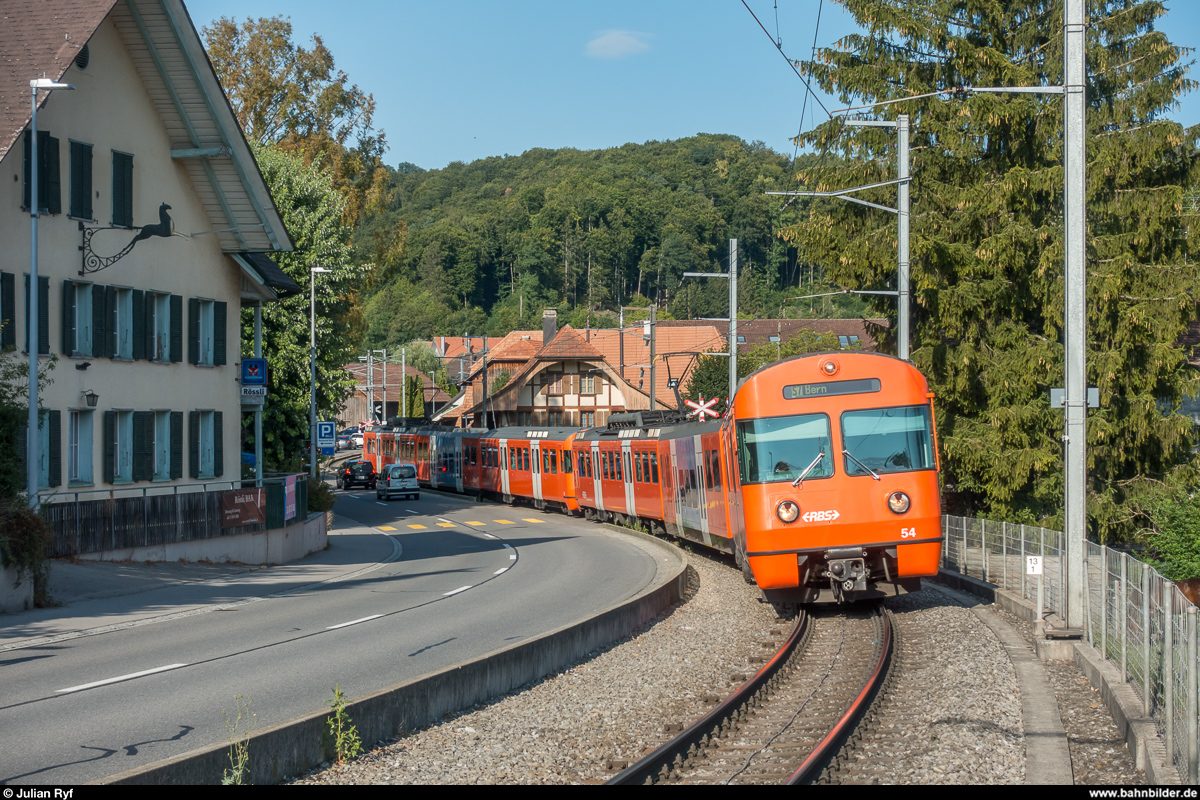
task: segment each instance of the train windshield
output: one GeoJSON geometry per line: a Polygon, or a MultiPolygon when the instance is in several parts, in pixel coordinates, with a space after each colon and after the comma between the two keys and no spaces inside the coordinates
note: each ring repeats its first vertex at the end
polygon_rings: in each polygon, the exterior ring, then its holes
{"type": "Polygon", "coordinates": [[[935,469],[929,406],[911,406],[844,412],[841,417],[843,443],[847,453],[843,460],[847,474],[850,476],[935,469]]]}
{"type": "Polygon", "coordinates": [[[832,477],[833,471],[833,455],[830,448],[830,422],[826,414],[807,414],[783,417],[753,419],[738,423],[738,449],[742,484],[784,481],[794,481],[811,466],[804,479],[808,480],[832,477]],[[812,466],[821,453],[826,455],[812,466]]]}

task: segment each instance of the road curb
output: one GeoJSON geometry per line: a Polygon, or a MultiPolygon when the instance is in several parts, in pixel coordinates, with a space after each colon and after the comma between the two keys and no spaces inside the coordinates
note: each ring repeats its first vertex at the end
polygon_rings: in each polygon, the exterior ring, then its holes
{"type": "MultiPolygon", "coordinates": [[[[550,631],[538,638],[498,650],[474,661],[463,662],[352,701],[345,707],[363,742],[374,743],[397,734],[422,728],[453,712],[503,695],[521,686],[541,678],[634,631],[684,597],[688,559],[682,550],[663,540],[626,529],[615,530],[653,542],[673,553],[679,565],[663,582],[630,599],[582,621],[550,631]]],[[[328,730],[329,711],[319,711],[254,732],[248,738],[249,768],[248,783],[276,784],[336,758],[328,730]]],[[[219,784],[229,765],[229,742],[198,749],[175,757],[113,775],[95,782],[104,785],[174,785],[219,784]]]]}

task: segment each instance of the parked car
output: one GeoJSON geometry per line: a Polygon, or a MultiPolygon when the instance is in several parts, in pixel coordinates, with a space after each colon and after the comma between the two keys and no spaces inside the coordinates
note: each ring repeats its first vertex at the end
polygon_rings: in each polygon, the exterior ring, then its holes
{"type": "Polygon", "coordinates": [[[360,484],[369,489],[377,488],[377,475],[373,465],[370,461],[358,460],[352,460],[344,463],[337,475],[336,481],[338,488],[348,489],[355,485],[360,484]]]}
{"type": "Polygon", "coordinates": [[[338,451],[351,449],[352,445],[351,442],[351,438],[349,434],[338,434],[335,441],[335,449],[338,451]]]}
{"type": "Polygon", "coordinates": [[[394,496],[409,497],[419,500],[419,485],[415,466],[410,463],[395,463],[384,467],[379,475],[379,481],[377,491],[377,498],[387,500],[394,496]]]}
{"type": "Polygon", "coordinates": [[[353,448],[363,448],[364,437],[361,431],[356,431],[350,435],[350,443],[353,448]]]}

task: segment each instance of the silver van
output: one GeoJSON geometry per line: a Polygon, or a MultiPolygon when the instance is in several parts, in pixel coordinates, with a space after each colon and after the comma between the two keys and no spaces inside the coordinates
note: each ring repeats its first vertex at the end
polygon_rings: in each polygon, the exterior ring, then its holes
{"type": "Polygon", "coordinates": [[[377,487],[377,499],[389,499],[397,495],[404,497],[410,496],[414,499],[419,499],[419,486],[415,465],[406,463],[386,465],[379,476],[377,487]]]}

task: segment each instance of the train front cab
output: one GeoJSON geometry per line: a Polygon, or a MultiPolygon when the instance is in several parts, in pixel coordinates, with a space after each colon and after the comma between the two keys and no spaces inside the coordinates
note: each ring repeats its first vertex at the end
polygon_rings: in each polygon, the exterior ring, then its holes
{"type": "Polygon", "coordinates": [[[797,358],[753,374],[738,391],[733,417],[723,432],[736,464],[738,485],[730,493],[740,552],[767,598],[776,603],[848,602],[882,597],[919,589],[921,577],[936,574],[941,550],[941,517],[932,398],[924,378],[909,364],[886,355],[842,353],[797,358]]]}

